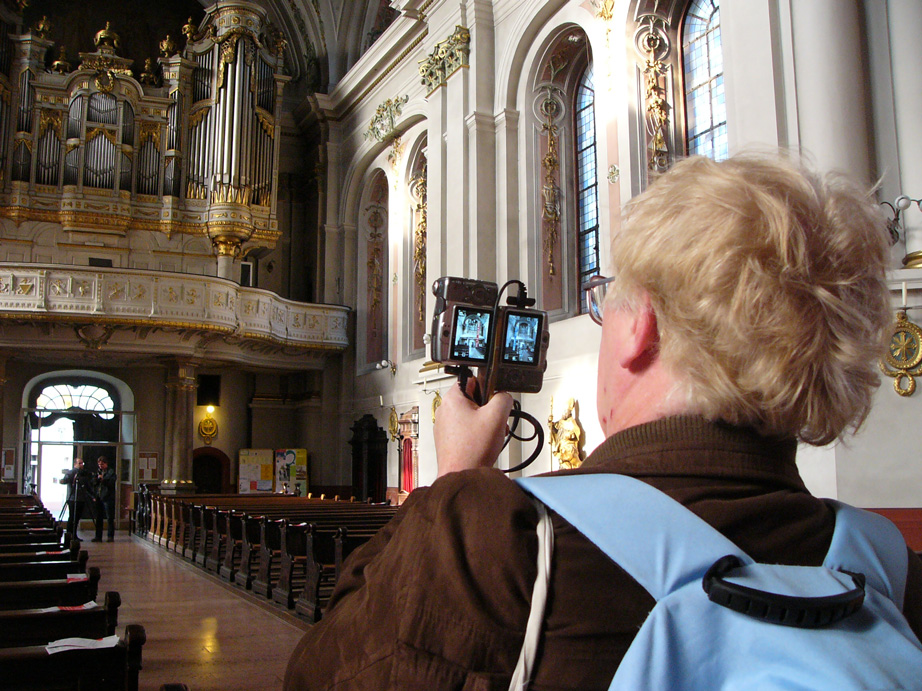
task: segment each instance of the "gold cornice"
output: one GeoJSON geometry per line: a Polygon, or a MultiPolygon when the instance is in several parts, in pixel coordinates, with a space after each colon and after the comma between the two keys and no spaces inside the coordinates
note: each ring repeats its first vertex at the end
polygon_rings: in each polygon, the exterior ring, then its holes
{"type": "MultiPolygon", "coordinates": [[[[169,236],[176,233],[207,237],[208,222],[194,223],[184,222],[171,219],[156,219],[146,220],[125,216],[108,215],[77,211],[45,210],[38,210],[22,206],[9,205],[0,207],[0,218],[6,218],[18,223],[29,221],[40,221],[72,226],[79,225],[98,228],[102,231],[113,228],[125,231],[136,230],[156,232],[163,232],[169,236]]],[[[250,242],[261,242],[273,244],[281,237],[282,231],[256,227],[249,238],[250,242]]]]}

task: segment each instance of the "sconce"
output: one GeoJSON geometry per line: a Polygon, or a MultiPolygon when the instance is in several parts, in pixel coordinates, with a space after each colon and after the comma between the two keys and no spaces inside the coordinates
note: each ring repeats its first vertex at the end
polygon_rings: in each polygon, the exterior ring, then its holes
{"type": "Polygon", "coordinates": [[[375,364],[376,370],[390,369],[392,375],[396,375],[397,366],[395,362],[385,359],[375,364]]]}
{"type": "Polygon", "coordinates": [[[218,423],[211,417],[216,408],[212,405],[206,406],[206,416],[200,422],[198,426],[198,433],[203,439],[206,445],[210,445],[218,433],[218,423]]]}
{"type": "Polygon", "coordinates": [[[922,211],[922,200],[918,199],[912,199],[906,195],[900,195],[893,202],[883,201],[879,205],[889,207],[893,217],[888,220],[888,227],[891,237],[891,245],[899,241],[902,234],[904,241],[906,236],[902,233],[903,229],[901,216],[903,212],[909,209],[913,203],[922,211]]]}

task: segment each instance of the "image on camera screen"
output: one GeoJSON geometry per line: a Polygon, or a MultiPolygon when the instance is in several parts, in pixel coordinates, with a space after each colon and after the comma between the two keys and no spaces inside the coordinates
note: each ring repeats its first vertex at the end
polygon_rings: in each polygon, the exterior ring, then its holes
{"type": "Polygon", "coordinates": [[[541,325],[541,317],[537,315],[508,312],[502,358],[504,363],[521,363],[533,365],[537,363],[538,353],[537,343],[541,325]]]}
{"type": "Polygon", "coordinates": [[[487,309],[468,308],[458,306],[455,311],[455,320],[450,357],[454,360],[471,360],[481,362],[486,362],[488,357],[492,311],[487,309]]]}

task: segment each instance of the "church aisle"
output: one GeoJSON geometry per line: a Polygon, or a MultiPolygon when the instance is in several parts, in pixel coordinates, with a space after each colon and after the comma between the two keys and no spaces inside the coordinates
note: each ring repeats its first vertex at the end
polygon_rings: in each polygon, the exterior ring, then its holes
{"type": "Polygon", "coordinates": [[[289,655],[308,626],[294,617],[274,612],[267,603],[264,607],[233,591],[234,587],[222,583],[202,570],[140,539],[120,530],[114,543],[83,541],[82,548],[89,550],[89,565],[100,567],[99,599],[109,590],[119,591],[122,603],[119,612],[119,635],[123,634],[125,625],[135,623],[145,626],[147,639],[143,652],[139,689],[156,691],[164,683],[186,683],[191,691],[280,690],[289,655]]]}

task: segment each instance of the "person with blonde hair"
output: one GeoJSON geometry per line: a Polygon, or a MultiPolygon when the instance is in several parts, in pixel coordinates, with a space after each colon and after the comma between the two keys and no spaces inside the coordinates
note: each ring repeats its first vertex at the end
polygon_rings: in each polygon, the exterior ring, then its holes
{"type": "MultiPolygon", "coordinates": [[[[806,566],[822,565],[835,527],[835,509],[807,491],[794,461],[798,442],[823,445],[855,431],[867,415],[879,377],[875,368],[892,315],[885,280],[889,251],[887,230],[870,194],[838,175],[818,176],[785,157],[752,154],[719,162],[696,157],[678,163],[629,204],[621,229],[612,240],[612,278],[595,277],[588,284],[590,315],[602,328],[597,387],[597,414],[606,439],[578,468],[557,474],[622,474],[647,483],[685,506],[758,562],[806,566]]],[[[431,487],[414,490],[393,521],[348,561],[322,621],[307,633],[288,664],[287,689],[508,689],[523,645],[538,568],[537,509],[529,496],[495,468],[512,399],[501,392],[480,408],[453,386],[437,412],[435,432],[439,477],[431,487]]],[[[605,689],[655,602],[650,593],[558,514],[552,512],[553,548],[547,597],[529,689],[605,689]]],[[[906,547],[907,578],[902,611],[916,637],[922,632],[922,562],[906,547]]]]}

